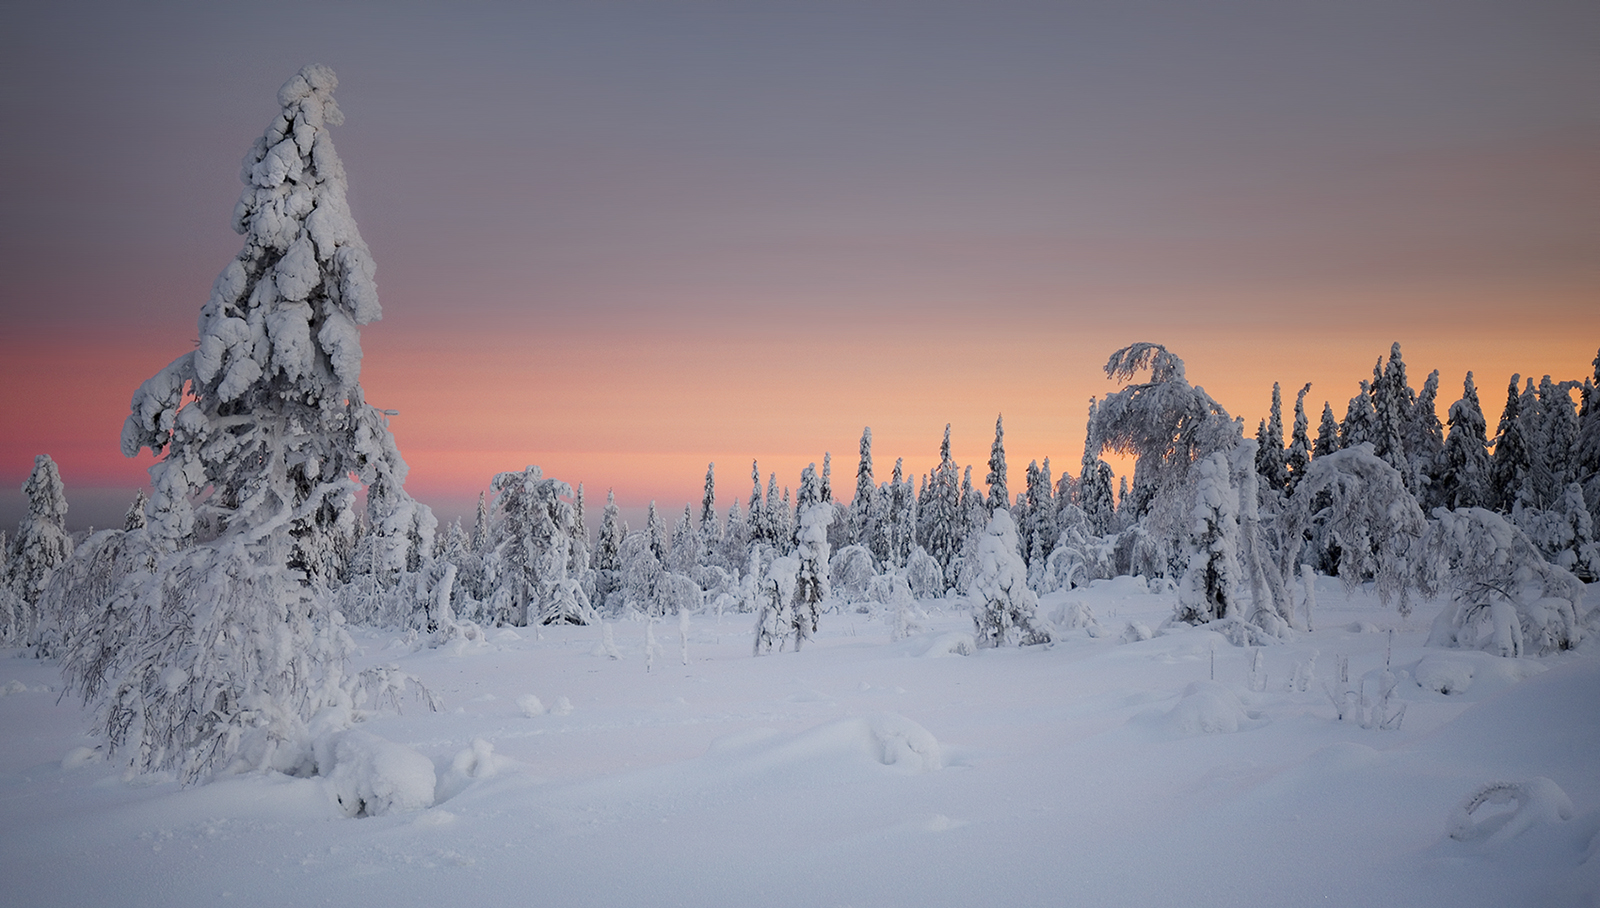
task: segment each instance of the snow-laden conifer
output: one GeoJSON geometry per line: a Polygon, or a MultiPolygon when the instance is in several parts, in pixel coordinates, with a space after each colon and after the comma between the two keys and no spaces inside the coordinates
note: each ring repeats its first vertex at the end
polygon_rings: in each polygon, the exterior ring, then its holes
{"type": "Polygon", "coordinates": [[[1009,508],[1011,503],[1008,489],[1007,472],[1004,444],[1003,416],[997,416],[994,439],[988,463],[988,473],[985,479],[988,488],[987,507],[991,513],[998,508],[1009,508]]]}
{"type": "Polygon", "coordinates": [[[1339,449],[1339,435],[1340,427],[1330,403],[1325,401],[1319,424],[1318,434],[1313,446],[1313,458],[1329,454],[1339,449]]]}
{"type": "Polygon", "coordinates": [[[959,552],[964,536],[964,515],[961,509],[960,494],[960,471],[951,455],[950,427],[947,423],[940,447],[940,461],[929,476],[926,488],[926,505],[919,508],[918,541],[939,564],[947,582],[952,576],[951,567],[959,552]]]}
{"type": "Polygon", "coordinates": [[[1013,644],[1028,645],[1051,642],[1050,627],[1039,617],[1037,598],[1027,584],[1027,569],[1018,552],[1019,545],[1013,521],[1005,509],[994,510],[976,550],[976,563],[968,596],[972,600],[976,642],[981,647],[994,647],[1013,644]]]}
{"type": "Polygon", "coordinates": [[[850,544],[864,546],[870,549],[878,517],[874,504],[877,500],[872,459],[872,435],[870,427],[865,427],[860,440],[855,492],[850,505],[847,520],[847,538],[850,544]]]}
{"type": "Polygon", "coordinates": [[[1176,619],[1188,623],[1203,623],[1242,617],[1245,574],[1239,562],[1240,538],[1238,520],[1239,496],[1229,483],[1227,457],[1218,451],[1195,464],[1195,499],[1190,528],[1188,567],[1179,583],[1176,619]]]}
{"type": "Polygon", "coordinates": [[[1256,469],[1266,490],[1279,493],[1286,491],[1288,484],[1288,469],[1286,464],[1282,417],[1281,386],[1274,381],[1269,416],[1258,431],[1257,444],[1256,469]]]}
{"type": "Polygon", "coordinates": [[[1489,506],[1492,502],[1490,495],[1491,481],[1486,422],[1473,381],[1473,373],[1469,371],[1465,377],[1462,397],[1451,405],[1448,414],[1449,433],[1444,442],[1441,456],[1439,502],[1441,506],[1452,509],[1489,506]]]}
{"type": "Polygon", "coordinates": [[[1285,468],[1287,473],[1288,491],[1292,491],[1309,466],[1313,449],[1308,433],[1309,429],[1308,419],[1305,409],[1305,399],[1311,387],[1311,383],[1306,383],[1297,393],[1294,409],[1293,422],[1288,450],[1285,456],[1285,468]]]}
{"type": "Polygon", "coordinates": [[[1358,394],[1349,400],[1344,420],[1340,423],[1339,438],[1339,448],[1343,450],[1365,443],[1376,445],[1377,417],[1373,402],[1372,386],[1368,381],[1362,380],[1358,394]]]}
{"type": "Polygon", "coordinates": [[[39,601],[52,575],[72,554],[73,544],[64,524],[68,507],[58,467],[47,454],[39,454],[22,489],[28,505],[28,514],[20,523],[7,552],[0,581],[7,595],[0,602],[0,643],[23,643],[32,635],[39,620],[39,601]]]}
{"type": "Polygon", "coordinates": [[[796,545],[794,555],[797,562],[791,613],[795,651],[799,650],[804,640],[809,639],[816,633],[823,600],[829,596],[829,546],[827,540],[827,527],[833,516],[831,505],[821,499],[821,487],[813,463],[803,469],[800,491],[797,502],[798,522],[796,545]]]}
{"type": "Polygon", "coordinates": [[[361,355],[358,327],[380,317],[372,260],[349,212],[344,172],[326,128],[343,120],[332,95],[337,80],[326,66],[307,66],[278,93],[280,111],[243,161],[244,189],[232,218],[244,247],[218,278],[199,318],[198,345],[145,382],[135,394],[121,438],[125,455],[147,447],[161,459],[151,469],[153,492],[143,533],[162,556],[151,571],[133,571],[118,584],[97,626],[73,638],[63,666],[70,685],[99,708],[97,722],[112,747],[139,769],[172,769],[192,780],[239,757],[251,765],[292,765],[304,755],[306,721],[323,707],[352,703],[342,666],[348,641],[321,588],[333,579],[327,554],[356,533],[355,492],[379,484],[398,500],[406,469],[386,425],[385,413],[366,404],[359,382],[361,355]]]}
{"type": "MultiPolygon", "coordinates": [[[[1506,514],[1512,510],[1521,491],[1530,467],[1526,440],[1523,435],[1527,424],[1521,423],[1521,411],[1525,393],[1520,390],[1521,375],[1514,373],[1509,382],[1506,403],[1497,427],[1490,467],[1490,486],[1489,495],[1494,509],[1506,514]]],[[[1530,378],[1527,397],[1532,398],[1530,378]]]]}

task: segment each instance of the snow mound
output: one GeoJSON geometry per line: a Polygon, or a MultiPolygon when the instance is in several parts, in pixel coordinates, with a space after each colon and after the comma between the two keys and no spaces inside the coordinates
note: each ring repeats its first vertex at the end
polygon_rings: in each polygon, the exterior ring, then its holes
{"type": "Polygon", "coordinates": [[[531,718],[543,715],[548,711],[536,695],[530,693],[520,696],[517,700],[517,704],[522,713],[527,717],[531,718]]]}
{"type": "Polygon", "coordinates": [[[1470,699],[1478,699],[1506,689],[1533,675],[1543,672],[1547,667],[1535,661],[1502,657],[1478,651],[1455,651],[1447,654],[1431,654],[1421,659],[1411,670],[1411,675],[1419,687],[1446,695],[1461,695],[1471,689],[1473,695],[1470,699]]]}
{"type": "Polygon", "coordinates": [[[760,730],[714,741],[710,753],[758,771],[782,770],[788,776],[795,767],[809,765],[821,769],[836,763],[873,763],[912,773],[932,772],[943,767],[940,745],[934,736],[918,723],[898,714],[881,713],[835,720],[786,739],[760,730]]]}
{"type": "Polygon", "coordinates": [[[316,740],[315,750],[318,775],[323,776],[331,794],[347,815],[355,817],[383,815],[392,811],[421,809],[433,805],[437,777],[432,762],[412,749],[357,729],[350,729],[316,740]]]}
{"type": "Polygon", "coordinates": [[[1100,637],[1102,629],[1091,608],[1083,601],[1073,600],[1065,603],[1055,610],[1051,616],[1051,623],[1060,630],[1083,629],[1089,637],[1100,637]]]}
{"type": "Polygon", "coordinates": [[[921,658],[936,658],[950,656],[963,656],[970,655],[977,649],[973,634],[962,632],[949,632],[934,636],[916,655],[921,658]]]}
{"type": "Polygon", "coordinates": [[[440,775],[434,792],[433,803],[439,804],[458,796],[475,781],[494,777],[500,770],[512,764],[510,759],[493,754],[493,744],[480,737],[472,739],[471,746],[456,753],[452,759],[450,767],[440,775]]]}
{"type": "Polygon", "coordinates": [[[1470,687],[1473,675],[1473,666],[1464,660],[1429,656],[1421,660],[1412,672],[1418,686],[1443,694],[1462,693],[1470,687]]]}
{"type": "Polygon", "coordinates": [[[1153,634],[1149,626],[1142,621],[1135,619],[1128,622],[1121,636],[1122,643],[1133,643],[1153,639],[1153,634]]]}
{"type": "Polygon", "coordinates": [[[1167,726],[1180,735],[1189,736],[1204,734],[1231,733],[1264,725],[1258,715],[1250,713],[1231,689],[1216,681],[1191,682],[1180,702],[1164,716],[1167,726]]]}
{"type": "Polygon", "coordinates": [[[1536,777],[1524,782],[1497,782],[1484,785],[1463,801],[1451,815],[1448,825],[1449,838],[1464,841],[1504,842],[1519,835],[1533,826],[1567,821],[1573,817],[1573,806],[1568,796],[1554,781],[1544,777],[1536,777]],[[1512,810],[1495,812],[1475,820],[1473,814],[1486,804],[1509,804],[1515,805],[1512,810]]]}

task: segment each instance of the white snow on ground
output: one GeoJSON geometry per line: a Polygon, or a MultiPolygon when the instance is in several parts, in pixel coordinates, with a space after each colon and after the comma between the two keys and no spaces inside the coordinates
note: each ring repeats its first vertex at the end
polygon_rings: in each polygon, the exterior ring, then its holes
{"type": "Polygon", "coordinates": [[[936,905],[1595,905],[1600,893],[1600,650],[1594,644],[1538,662],[1422,647],[1437,604],[1421,606],[1410,620],[1319,579],[1318,631],[1261,651],[1264,682],[1250,683],[1255,654],[1203,629],[1172,630],[1144,640],[1116,629],[1160,626],[1174,602],[1124,581],[1043,597],[1040,614],[1057,615],[1069,600],[1088,606],[1108,633],[1068,630],[1054,646],[976,650],[964,606],[929,602],[924,634],[890,643],[890,616],[830,613],[802,652],[751,657],[751,615],[696,616],[686,666],[664,659],[646,673],[644,624],[614,622],[615,660],[603,650],[601,627],[557,627],[491,634],[488,642],[414,650],[394,633],[360,632],[361,664],[397,662],[445,699],[442,713],[414,705],[319,742],[325,776],[243,775],[185,789],[167,777],[128,777],[98,754],[52,663],[0,653],[0,903],[19,906],[420,905],[424,904],[917,906],[936,905]],[[1338,721],[1333,696],[1363,683],[1375,697],[1392,629],[1393,702],[1407,707],[1398,731],[1338,721]]]}

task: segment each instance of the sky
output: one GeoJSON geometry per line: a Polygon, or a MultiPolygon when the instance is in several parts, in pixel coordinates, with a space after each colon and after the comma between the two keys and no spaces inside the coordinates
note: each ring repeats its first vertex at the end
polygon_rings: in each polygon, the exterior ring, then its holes
{"type": "Polygon", "coordinates": [[[1414,386],[1441,370],[1440,416],[1473,369],[1492,427],[1511,374],[1583,379],[1600,344],[1600,6],[1590,2],[1067,2],[89,3],[71,1],[0,8],[0,440],[0,527],[22,516],[21,486],[39,452],[59,462],[76,527],[118,522],[152,458],[123,459],[117,441],[133,389],[195,343],[198,310],[241,243],[230,227],[241,157],[275,114],[277,87],[309,61],[333,67],[346,120],[332,134],[349,176],[351,209],[377,263],[384,319],[362,331],[366,399],[399,412],[391,424],[411,471],[406,487],[447,520],[468,512],[496,472],[537,464],[601,502],[609,487],[634,521],[651,499],[670,514],[699,497],[707,463],[716,462],[720,508],[749,493],[752,459],[787,486],[830,451],[840,497],[851,494],[862,427],[872,427],[878,479],[902,456],[911,474],[929,470],[948,422],[955,456],[981,479],[999,414],[1015,488],[1032,458],[1077,470],[1089,398],[1116,391],[1101,369],[1110,352],[1136,340],[1163,343],[1188,362],[1188,376],[1254,429],[1279,381],[1288,400],[1307,381],[1313,425],[1325,399],[1339,416],[1376,359],[1400,341],[1414,386]]]}

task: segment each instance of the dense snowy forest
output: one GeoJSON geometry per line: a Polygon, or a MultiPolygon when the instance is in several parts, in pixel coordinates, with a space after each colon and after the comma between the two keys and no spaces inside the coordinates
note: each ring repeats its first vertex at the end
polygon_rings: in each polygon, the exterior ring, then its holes
{"type": "Polygon", "coordinates": [[[957,464],[947,426],[933,471],[911,477],[897,459],[887,479],[865,428],[848,500],[838,493],[830,454],[790,482],[750,464],[748,496],[719,494],[715,464],[707,466],[703,497],[672,518],[651,505],[645,527],[628,527],[609,494],[597,514],[585,492],[532,466],[495,475],[472,523],[443,526],[404,490],[406,469],[381,412],[363,400],[358,327],[380,317],[372,260],[347,207],[345,176],[327,129],[340,122],[331,70],[313,65],[282,87],[281,113],[246,155],[234,225],[245,241],[199,314],[199,343],[135,392],[121,442],[124,453],[156,452],[151,498],[131,504],[125,526],[75,540],[65,531],[66,493],[52,460],[41,454],[25,488],[30,513],[5,544],[0,641],[60,662],[71,692],[93,708],[105,747],[132,766],[199,780],[227,767],[318,773],[317,737],[349,726],[374,702],[429,692],[397,670],[346,671],[350,625],[403,628],[431,644],[482,639],[490,629],[748,613],[755,654],[798,648],[837,614],[891,614],[897,637],[909,632],[916,600],[966,603],[977,648],[1048,643],[1065,630],[1040,613],[1037,597],[1127,575],[1173,595],[1172,624],[1209,625],[1239,645],[1268,645],[1312,626],[1312,573],[1371,588],[1404,616],[1418,600],[1450,592],[1428,643],[1527,657],[1571,649],[1594,629],[1583,586],[1600,578],[1600,355],[1590,377],[1512,377],[1492,433],[1471,372],[1441,422],[1438,370],[1414,388],[1397,342],[1338,412],[1325,401],[1313,432],[1309,384],[1296,391],[1286,423],[1280,386],[1253,434],[1187,377],[1182,359],[1159,344],[1137,343],[1112,353],[1103,369],[1122,389],[1090,404],[1082,460],[1057,474],[1048,457],[1012,474],[1000,417],[987,464],[957,464]],[[1133,476],[1115,477],[1105,453],[1132,455],[1133,476]]]}

